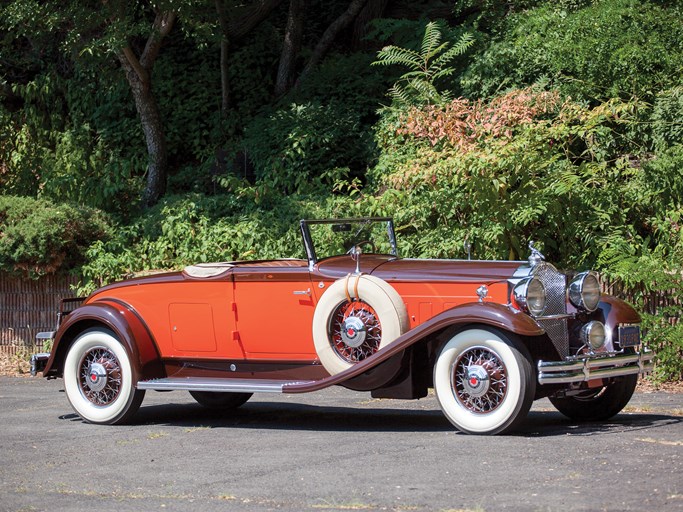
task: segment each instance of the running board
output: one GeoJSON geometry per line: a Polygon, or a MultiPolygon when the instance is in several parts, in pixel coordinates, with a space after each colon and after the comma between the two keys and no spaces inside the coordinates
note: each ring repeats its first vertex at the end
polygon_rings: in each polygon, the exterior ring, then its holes
{"type": "Polygon", "coordinates": [[[285,385],[302,385],[311,384],[315,381],[262,380],[250,379],[231,379],[217,378],[190,377],[186,378],[163,378],[137,382],[137,389],[146,390],[168,391],[173,390],[201,391],[210,392],[228,392],[251,393],[259,392],[274,393],[283,393],[283,389],[285,385]]]}

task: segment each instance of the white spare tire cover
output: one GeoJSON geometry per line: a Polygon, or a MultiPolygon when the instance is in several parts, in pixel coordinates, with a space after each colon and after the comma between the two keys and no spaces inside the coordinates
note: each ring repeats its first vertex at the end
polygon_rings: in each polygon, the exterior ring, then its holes
{"type": "Polygon", "coordinates": [[[382,279],[369,275],[351,276],[336,281],[326,290],[317,304],[313,319],[313,338],[317,354],[322,364],[331,375],[344,371],[389,344],[405,332],[409,325],[407,310],[403,301],[394,288],[382,279]]]}

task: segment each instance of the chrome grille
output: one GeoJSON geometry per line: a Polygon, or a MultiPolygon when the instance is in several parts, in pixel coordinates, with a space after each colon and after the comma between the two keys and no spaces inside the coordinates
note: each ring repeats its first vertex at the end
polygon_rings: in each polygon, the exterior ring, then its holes
{"type": "Polygon", "coordinates": [[[559,272],[553,265],[546,263],[541,263],[533,268],[532,274],[542,282],[546,291],[546,308],[543,315],[557,315],[566,313],[566,279],[565,275],[559,272]]]}
{"type": "Polygon", "coordinates": [[[533,268],[531,273],[541,281],[545,287],[547,304],[544,312],[542,316],[536,319],[538,322],[546,331],[557,351],[561,357],[565,357],[569,355],[569,339],[568,328],[566,319],[544,319],[543,316],[563,315],[567,313],[566,304],[566,276],[558,271],[553,265],[544,262],[537,265],[533,268]]]}

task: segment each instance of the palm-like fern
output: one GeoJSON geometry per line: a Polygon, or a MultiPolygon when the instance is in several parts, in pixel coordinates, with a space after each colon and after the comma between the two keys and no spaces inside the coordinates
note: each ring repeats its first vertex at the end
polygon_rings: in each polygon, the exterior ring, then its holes
{"type": "Polygon", "coordinates": [[[456,70],[449,65],[454,58],[461,55],[473,45],[473,37],[470,33],[463,34],[454,45],[447,41],[442,43],[442,35],[441,26],[436,22],[431,22],[426,25],[425,31],[419,52],[412,50],[391,45],[385,47],[378,52],[378,58],[372,65],[402,65],[409,69],[392,87],[389,92],[393,99],[400,104],[437,104],[447,101],[450,97],[449,91],[438,91],[435,84],[440,79],[450,75],[456,70]]]}

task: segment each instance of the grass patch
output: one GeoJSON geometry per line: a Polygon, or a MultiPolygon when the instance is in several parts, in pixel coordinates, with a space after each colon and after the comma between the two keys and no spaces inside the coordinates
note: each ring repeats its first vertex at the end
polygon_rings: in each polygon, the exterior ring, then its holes
{"type": "Polygon", "coordinates": [[[147,439],[150,440],[161,439],[159,438],[167,437],[169,434],[165,432],[149,432],[147,435],[147,439]]]}
{"type": "Polygon", "coordinates": [[[30,359],[32,352],[24,346],[14,345],[10,345],[0,346],[0,376],[30,376],[30,359]]]}

